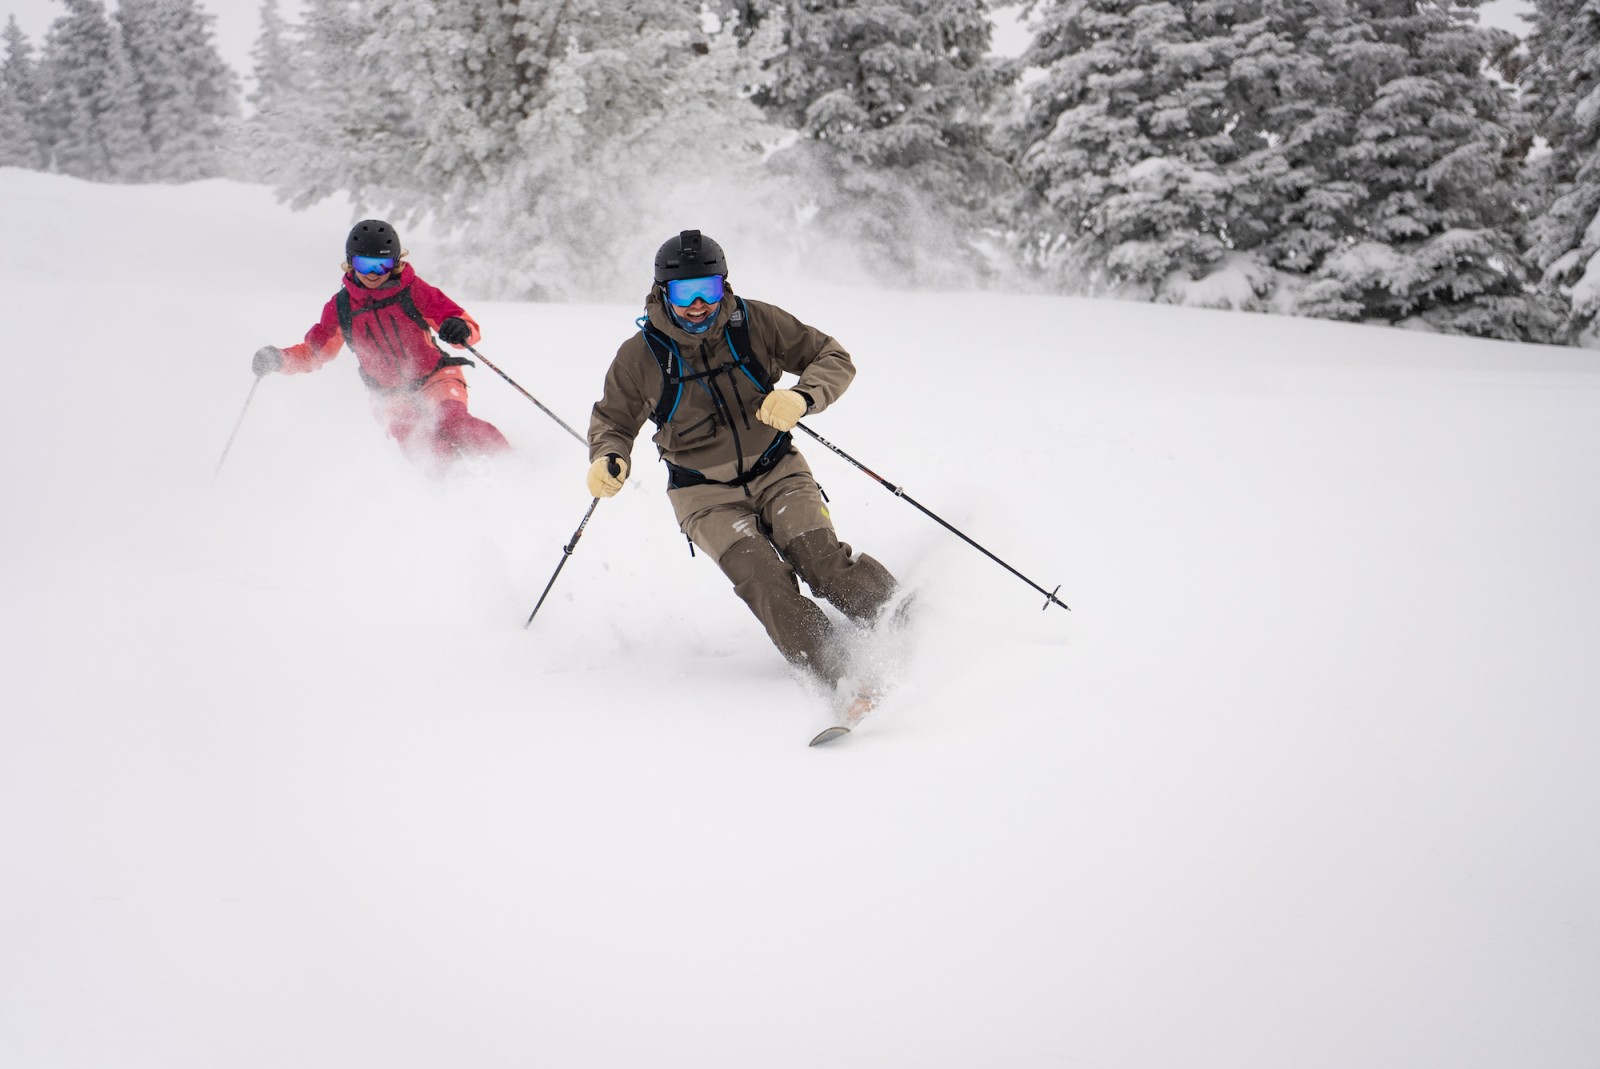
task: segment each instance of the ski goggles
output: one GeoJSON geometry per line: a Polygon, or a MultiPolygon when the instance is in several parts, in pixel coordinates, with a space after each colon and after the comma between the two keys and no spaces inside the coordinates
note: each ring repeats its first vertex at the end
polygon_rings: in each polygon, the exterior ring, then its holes
{"type": "Polygon", "coordinates": [[[398,259],[394,257],[374,257],[357,255],[351,257],[351,265],[357,273],[365,275],[378,275],[393,272],[398,259]]]}
{"type": "Polygon", "coordinates": [[[697,278],[668,280],[666,284],[667,301],[674,306],[686,309],[698,299],[714,305],[720,301],[724,294],[723,276],[718,275],[697,278]]]}

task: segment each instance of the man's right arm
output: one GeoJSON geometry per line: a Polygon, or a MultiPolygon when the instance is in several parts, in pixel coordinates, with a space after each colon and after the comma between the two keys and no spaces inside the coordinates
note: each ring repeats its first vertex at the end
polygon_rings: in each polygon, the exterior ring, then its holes
{"type": "Polygon", "coordinates": [[[637,353],[629,351],[632,343],[644,344],[638,339],[631,339],[620,348],[606,374],[602,396],[593,406],[588,433],[589,454],[591,462],[610,454],[626,459],[630,457],[635,439],[654,407],[655,399],[653,392],[646,389],[641,377],[637,353]]]}

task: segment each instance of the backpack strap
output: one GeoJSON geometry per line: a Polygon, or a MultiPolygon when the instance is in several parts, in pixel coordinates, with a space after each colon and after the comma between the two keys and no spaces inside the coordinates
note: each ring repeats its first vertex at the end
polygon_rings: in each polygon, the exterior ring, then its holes
{"type": "MultiPolygon", "coordinates": [[[[406,286],[395,294],[366,303],[358,310],[353,309],[348,289],[341,287],[335,298],[336,308],[342,335],[347,346],[353,346],[353,322],[356,314],[376,313],[380,309],[396,304],[400,304],[401,312],[414,323],[428,340],[433,341],[432,329],[415,304],[410,292],[410,287],[406,286]]],[[[449,358],[440,348],[441,357],[449,358]]],[[[439,348],[436,341],[434,347],[439,348]]]]}
{"type": "MultiPolygon", "coordinates": [[[[418,390],[436,371],[449,366],[477,366],[471,359],[449,354],[435,342],[432,329],[415,304],[410,292],[410,287],[406,286],[396,294],[367,303],[359,310],[359,314],[373,313],[382,308],[399,303],[402,312],[418,327],[439,353],[440,360],[429,373],[399,387],[380,387],[367,373],[364,368],[358,369],[363,382],[371,389],[382,392],[395,392],[401,390],[418,390]]],[[[342,335],[346,346],[353,349],[353,321],[357,311],[353,309],[348,289],[341,287],[335,297],[336,310],[342,335]]]]}
{"type": "MultiPolygon", "coordinates": [[[[681,401],[685,383],[704,379],[724,371],[727,366],[706,372],[683,373],[684,364],[677,343],[671,338],[651,326],[647,316],[641,316],[636,322],[662,375],[662,389],[650,418],[659,427],[671,419],[681,401]]],[[[775,377],[755,355],[750,339],[747,308],[743,299],[735,297],[736,303],[725,329],[725,337],[734,360],[730,366],[741,372],[764,394],[770,391],[775,377]]]]}
{"type": "Polygon", "coordinates": [[[760,393],[765,394],[771,390],[775,377],[771,372],[755,355],[750,339],[747,309],[743,298],[735,297],[736,304],[725,330],[725,336],[735,360],[735,366],[747,376],[757,387],[760,393]]]}
{"type": "Polygon", "coordinates": [[[647,346],[656,362],[662,378],[662,386],[656,404],[649,417],[658,427],[666,424],[671,418],[681,400],[684,380],[675,373],[675,368],[681,367],[681,356],[674,341],[650,326],[647,317],[640,317],[637,322],[647,346]]]}
{"type": "Polygon", "coordinates": [[[353,348],[353,335],[352,331],[353,315],[350,298],[348,290],[341,286],[335,298],[336,308],[341,332],[345,346],[353,348]]]}

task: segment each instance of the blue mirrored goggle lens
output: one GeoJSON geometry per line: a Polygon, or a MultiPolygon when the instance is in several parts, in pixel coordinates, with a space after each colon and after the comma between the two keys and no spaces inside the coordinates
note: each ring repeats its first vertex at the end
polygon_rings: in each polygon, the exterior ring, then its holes
{"type": "Polygon", "coordinates": [[[352,266],[357,273],[369,275],[386,274],[393,271],[397,261],[395,257],[381,257],[353,256],[351,260],[352,266]]]}
{"type": "Polygon", "coordinates": [[[698,299],[714,305],[722,299],[724,292],[723,278],[718,275],[697,278],[668,280],[667,285],[667,300],[676,307],[685,308],[691,305],[698,299]]]}

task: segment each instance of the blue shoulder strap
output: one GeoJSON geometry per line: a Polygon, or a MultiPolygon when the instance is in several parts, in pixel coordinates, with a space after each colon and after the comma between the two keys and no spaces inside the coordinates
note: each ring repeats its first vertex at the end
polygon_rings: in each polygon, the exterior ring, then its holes
{"type": "MultiPolygon", "coordinates": [[[[641,316],[636,321],[648,348],[655,359],[662,376],[662,387],[658,401],[650,417],[658,426],[669,422],[681,401],[685,382],[704,379],[705,373],[682,374],[683,361],[676,342],[651,326],[647,316],[641,316]]],[[[725,337],[734,359],[732,366],[744,373],[762,394],[770,390],[773,378],[753,352],[750,340],[747,308],[742,298],[735,297],[736,304],[725,327],[725,337]]]]}

